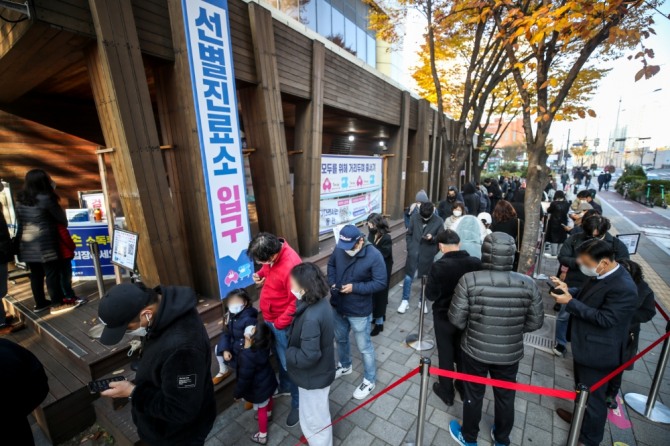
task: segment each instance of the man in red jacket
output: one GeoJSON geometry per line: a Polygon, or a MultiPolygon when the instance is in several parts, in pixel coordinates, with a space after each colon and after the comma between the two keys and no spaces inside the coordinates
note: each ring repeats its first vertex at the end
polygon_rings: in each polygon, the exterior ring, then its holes
{"type": "Polygon", "coordinates": [[[298,389],[290,379],[286,370],[286,351],[288,344],[287,329],[291,324],[296,307],[296,297],[291,293],[290,278],[291,269],[302,262],[298,254],[290,247],[286,241],[269,233],[259,233],[250,243],[247,253],[249,257],[263,267],[253,276],[254,282],[261,288],[260,297],[260,309],[264,319],[274,333],[276,353],[281,365],[280,370],[280,384],[277,396],[291,394],[292,400],[291,405],[292,409],[288,416],[286,424],[291,428],[299,423],[299,406],[298,389]]]}

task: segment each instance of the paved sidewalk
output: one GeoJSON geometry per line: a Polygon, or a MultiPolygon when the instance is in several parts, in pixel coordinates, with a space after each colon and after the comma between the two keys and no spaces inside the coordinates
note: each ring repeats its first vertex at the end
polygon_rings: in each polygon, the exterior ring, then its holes
{"type": "MultiPolygon", "coordinates": [[[[402,445],[415,439],[419,391],[419,377],[415,377],[334,426],[335,444],[356,446],[379,445],[402,445]]],[[[417,331],[419,316],[416,297],[420,286],[415,284],[411,307],[407,314],[401,315],[396,312],[401,296],[402,287],[396,286],[391,290],[385,331],[374,339],[378,368],[377,392],[418,366],[420,355],[404,345],[405,336],[417,331]]],[[[569,426],[554,414],[557,407],[572,409],[572,402],[519,393],[516,399],[515,429],[512,433],[512,444],[528,446],[562,445],[566,442],[569,426]]],[[[518,376],[518,382],[569,390],[574,388],[571,358],[563,359],[526,345],[518,376]]],[[[236,404],[218,416],[207,445],[252,445],[248,438],[258,428],[251,411],[244,411],[242,404],[236,404]]],[[[448,409],[430,390],[424,440],[426,445],[455,445],[447,430],[449,422],[462,416],[462,405],[458,397],[454,406],[448,409]]],[[[331,389],[331,413],[334,419],[352,409],[359,403],[351,397],[355,387],[360,383],[362,367],[356,348],[352,347],[355,372],[335,382],[331,389]]],[[[280,398],[275,405],[274,420],[269,427],[269,445],[296,445],[301,434],[299,426],[288,428],[284,424],[288,409],[289,398],[280,398]]],[[[659,346],[630,372],[624,374],[623,391],[647,394],[660,350],[659,346]]],[[[633,432],[638,446],[656,446],[667,444],[670,427],[647,422],[637,415],[632,415],[633,432]]],[[[491,388],[487,388],[479,445],[491,445],[489,432],[493,419],[493,404],[491,388]]],[[[641,335],[641,348],[646,347],[664,333],[665,323],[658,314],[652,322],[644,325],[641,335]]],[[[670,372],[665,378],[661,391],[661,400],[670,404],[670,372]]],[[[432,315],[428,313],[426,320],[428,338],[434,338],[432,315]]],[[[612,445],[612,436],[607,428],[603,445],[612,445]]],[[[546,265],[547,271],[557,269],[557,263],[551,261],[546,265]]],[[[438,356],[434,350],[427,352],[436,365],[438,356]]],[[[551,306],[550,298],[545,294],[546,308],[551,306]]],[[[544,292],[547,286],[540,284],[544,292]]],[[[636,443],[626,442],[630,446],[636,443]]]]}

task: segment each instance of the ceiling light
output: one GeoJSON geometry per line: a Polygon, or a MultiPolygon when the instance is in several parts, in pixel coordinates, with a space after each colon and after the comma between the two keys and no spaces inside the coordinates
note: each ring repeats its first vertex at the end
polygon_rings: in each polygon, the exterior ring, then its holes
{"type": "Polygon", "coordinates": [[[353,135],[349,135],[348,138],[349,141],[352,142],[355,140],[355,136],[353,135]]]}

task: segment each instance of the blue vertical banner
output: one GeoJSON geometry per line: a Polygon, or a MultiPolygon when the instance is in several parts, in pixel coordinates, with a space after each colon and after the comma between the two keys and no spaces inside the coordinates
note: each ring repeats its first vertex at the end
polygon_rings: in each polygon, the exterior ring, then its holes
{"type": "Polygon", "coordinates": [[[186,40],[204,175],[220,293],[223,298],[231,288],[250,286],[252,279],[253,265],[245,254],[250,240],[250,230],[245,189],[244,166],[240,134],[227,0],[182,0],[186,40]]]}
{"type": "Polygon", "coordinates": [[[75,246],[74,258],[72,259],[73,277],[82,280],[95,280],[96,276],[93,258],[88,247],[88,243],[95,240],[99,246],[101,270],[104,278],[114,278],[114,266],[111,262],[111,243],[107,224],[75,223],[71,223],[68,228],[70,234],[75,246]]]}

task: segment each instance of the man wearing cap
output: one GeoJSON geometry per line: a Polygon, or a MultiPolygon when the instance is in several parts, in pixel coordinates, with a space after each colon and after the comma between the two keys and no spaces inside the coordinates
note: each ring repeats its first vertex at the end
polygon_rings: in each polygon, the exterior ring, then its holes
{"type": "Polygon", "coordinates": [[[141,440],[151,445],[203,445],[216,417],[216,410],[211,373],[211,356],[209,338],[196,308],[196,293],[191,288],[166,286],[149,289],[140,284],[121,284],[112,287],[101,301],[98,309],[99,319],[105,325],[100,340],[104,345],[115,345],[121,342],[125,335],[140,336],[143,341],[141,358],[134,382],[124,381],[110,383],[110,389],[102,392],[102,396],[114,398],[130,398],[132,406],[132,416],[141,440]]]}
{"type": "Polygon", "coordinates": [[[354,332],[355,341],[363,359],[364,369],[364,379],[354,392],[353,397],[360,400],[365,398],[375,389],[376,375],[375,353],[370,334],[373,305],[373,294],[386,288],[387,282],[386,267],[381,253],[370,244],[364,234],[355,225],[346,225],[342,229],[335,249],[329,260],[327,270],[328,280],[331,287],[331,304],[334,310],[335,336],[338,347],[339,364],[336,370],[336,378],[353,373],[349,337],[350,331],[354,332]]]}

